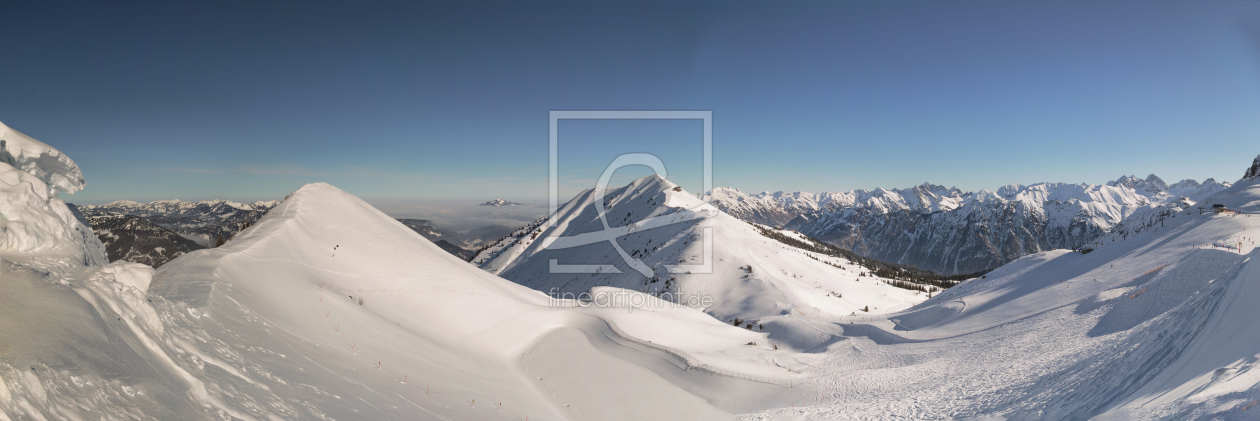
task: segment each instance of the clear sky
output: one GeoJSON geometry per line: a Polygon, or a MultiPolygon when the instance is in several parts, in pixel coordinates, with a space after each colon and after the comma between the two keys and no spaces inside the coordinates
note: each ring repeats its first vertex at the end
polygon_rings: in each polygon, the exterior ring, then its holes
{"type": "MultiPolygon", "coordinates": [[[[121,199],[276,199],[308,182],[327,181],[364,198],[379,200],[462,198],[545,199],[549,110],[712,110],[714,117],[714,184],[749,190],[829,191],[906,187],[927,181],[970,190],[1045,181],[1102,183],[1125,174],[1234,181],[1260,150],[1260,3],[1254,2],[735,2],[438,3],[362,1],[330,2],[6,2],[0,27],[0,121],[66,152],[81,165],[90,186],[67,200],[88,204],[121,199]]],[[[562,122],[560,170],[567,195],[590,185],[617,153],[656,152],[667,164],[672,179],[693,191],[700,190],[700,125],[696,122],[562,122]]],[[[619,180],[644,173],[622,170],[619,180]]]]}

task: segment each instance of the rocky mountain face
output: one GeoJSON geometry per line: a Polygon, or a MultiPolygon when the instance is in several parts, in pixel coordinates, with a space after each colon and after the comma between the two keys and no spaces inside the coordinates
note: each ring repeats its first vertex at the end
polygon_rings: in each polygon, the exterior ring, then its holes
{"type": "Polygon", "coordinates": [[[158,267],[186,253],[206,247],[142,217],[98,210],[92,210],[83,214],[86,220],[99,240],[104,244],[109,261],[126,261],[145,264],[154,267],[158,267]]]}
{"type": "Polygon", "coordinates": [[[1202,183],[1187,179],[1170,186],[1153,174],[1143,180],[1129,175],[1103,185],[1052,183],[1004,186],[996,191],[968,192],[927,183],[907,189],[858,190],[841,193],[763,193],[752,195],[729,188],[714,188],[710,195],[712,203],[723,211],[747,221],[795,230],[874,259],[915,266],[945,274],[971,273],[990,269],[1023,256],[1052,249],[1085,247],[1104,234],[1126,229],[1125,219],[1136,214],[1151,217],[1166,213],[1166,209],[1183,208],[1230,185],[1209,179],[1202,183]]]}
{"type": "Polygon", "coordinates": [[[1257,156],[1253,161],[1252,165],[1246,170],[1243,179],[1249,179],[1257,177],[1260,177],[1260,156],[1257,156]]]}

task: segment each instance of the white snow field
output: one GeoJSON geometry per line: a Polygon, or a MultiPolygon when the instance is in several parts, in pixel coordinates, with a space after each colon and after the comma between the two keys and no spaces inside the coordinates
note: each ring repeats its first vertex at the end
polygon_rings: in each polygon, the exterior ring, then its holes
{"type": "MultiPolygon", "coordinates": [[[[0,134],[4,237],[0,278],[0,420],[260,419],[605,420],[802,419],[1260,419],[1260,374],[1250,372],[1259,358],[1260,278],[1254,242],[1260,231],[1260,178],[1245,179],[1203,201],[1244,212],[1199,215],[1197,209],[1181,211],[1125,238],[1105,241],[1089,255],[1060,250],[1031,255],[927,299],[912,294],[874,304],[885,285],[831,266],[819,264],[801,251],[755,239],[754,235],[660,179],[629,187],[676,194],[619,197],[648,200],[642,211],[707,214],[690,225],[714,230],[714,257],[746,262],[715,262],[710,285],[699,278],[679,278],[677,286],[722,294],[706,312],[661,301],[659,288],[640,293],[592,282],[593,303],[559,300],[461,261],[362,201],[325,183],[307,184],[223,247],[189,253],[155,270],[132,262],[104,263],[104,249],[55,195],[85,186],[75,164],[54,149],[5,128],[0,134]],[[731,327],[721,313],[757,315],[765,330],[731,327]],[[872,312],[852,311],[849,295],[871,300],[872,312]]],[[[673,252],[694,250],[682,229],[670,237],[673,252]]],[[[555,254],[565,264],[614,263],[575,255],[555,254]]],[[[525,246],[518,256],[548,255],[525,246]]],[[[529,268],[531,257],[510,267],[529,268]]],[[[646,246],[630,242],[628,254],[646,246]]]]}

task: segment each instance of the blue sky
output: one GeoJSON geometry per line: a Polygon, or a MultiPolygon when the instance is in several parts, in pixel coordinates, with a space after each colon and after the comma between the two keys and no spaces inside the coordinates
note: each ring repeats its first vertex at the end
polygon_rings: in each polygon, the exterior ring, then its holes
{"type": "MultiPolygon", "coordinates": [[[[67,200],[86,204],[127,199],[276,199],[310,181],[326,181],[370,200],[545,198],[549,110],[713,110],[715,185],[751,190],[821,191],[905,187],[929,181],[970,190],[1045,181],[1102,183],[1125,174],[1157,174],[1170,182],[1186,178],[1235,181],[1260,149],[1260,3],[1248,2],[736,2],[436,3],[414,2],[25,2],[6,5],[0,32],[0,121],[63,150],[82,166],[90,187],[67,200]]],[[[561,170],[566,195],[590,185],[617,154],[655,152],[667,163],[673,180],[696,192],[700,189],[700,124],[695,122],[594,122],[561,123],[561,170]]],[[[645,174],[640,170],[621,170],[618,180],[645,174]]]]}

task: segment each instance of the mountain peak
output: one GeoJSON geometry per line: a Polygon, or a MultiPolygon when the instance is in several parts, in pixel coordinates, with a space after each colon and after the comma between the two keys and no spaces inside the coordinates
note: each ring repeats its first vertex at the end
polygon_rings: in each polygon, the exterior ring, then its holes
{"type": "Polygon", "coordinates": [[[1122,176],[1114,181],[1107,182],[1106,185],[1113,187],[1123,187],[1130,188],[1140,193],[1157,194],[1168,192],[1169,186],[1159,177],[1151,173],[1144,179],[1129,175],[1122,176]]]}
{"type": "Polygon", "coordinates": [[[502,199],[493,199],[495,200],[488,201],[479,205],[480,206],[492,206],[496,207],[511,206],[517,206],[522,204],[520,203],[512,202],[502,199]]]}
{"type": "Polygon", "coordinates": [[[630,183],[630,186],[660,186],[662,190],[676,187],[676,184],[670,182],[665,178],[657,174],[652,174],[640,178],[630,183]]]}
{"type": "Polygon", "coordinates": [[[1243,178],[1246,179],[1260,177],[1260,154],[1253,160],[1252,164],[1245,173],[1243,178]]]}

